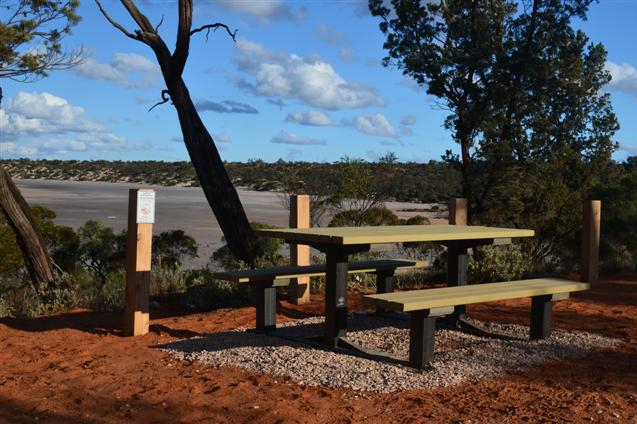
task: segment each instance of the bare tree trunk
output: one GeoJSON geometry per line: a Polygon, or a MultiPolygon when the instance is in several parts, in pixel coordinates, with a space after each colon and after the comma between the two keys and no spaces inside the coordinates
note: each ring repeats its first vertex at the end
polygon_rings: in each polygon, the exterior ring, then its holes
{"type": "Polygon", "coordinates": [[[217,219],[231,251],[239,259],[252,264],[259,251],[259,244],[251,227],[237,193],[226,171],[212,138],[202,122],[190,96],[182,76],[189,52],[190,39],[192,35],[204,31],[213,31],[219,28],[225,29],[234,40],[235,36],[225,24],[219,23],[210,24],[191,30],[193,6],[192,0],[178,0],[179,16],[175,48],[172,54],[157,31],[163,20],[154,27],[148,19],[137,7],[134,0],[119,0],[139,27],[134,33],[127,30],[107,14],[99,0],[95,0],[101,12],[110,23],[128,37],[148,45],[154,51],[167,87],[162,93],[163,103],[169,100],[163,94],[168,94],[177,111],[185,143],[205,195],[217,219]]]}
{"type": "Polygon", "coordinates": [[[28,205],[15,185],[5,168],[0,163],[0,209],[7,221],[14,231],[17,242],[22,252],[25,264],[35,288],[39,289],[45,287],[54,280],[55,270],[52,260],[39,233],[35,229],[34,220],[28,205]]]}
{"type": "Polygon", "coordinates": [[[229,177],[216,147],[211,136],[205,127],[191,99],[187,87],[180,77],[176,82],[168,87],[172,101],[177,111],[185,144],[203,190],[224,234],[228,246],[235,256],[246,262],[251,263],[258,249],[258,244],[237,193],[229,177]]]}

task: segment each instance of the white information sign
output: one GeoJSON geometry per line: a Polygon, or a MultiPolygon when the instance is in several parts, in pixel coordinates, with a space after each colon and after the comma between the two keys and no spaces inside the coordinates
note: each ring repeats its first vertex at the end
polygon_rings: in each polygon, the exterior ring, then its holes
{"type": "Polygon", "coordinates": [[[137,206],[136,221],[138,224],[147,223],[154,223],[155,219],[155,191],[151,190],[139,190],[137,193],[137,206]]]}

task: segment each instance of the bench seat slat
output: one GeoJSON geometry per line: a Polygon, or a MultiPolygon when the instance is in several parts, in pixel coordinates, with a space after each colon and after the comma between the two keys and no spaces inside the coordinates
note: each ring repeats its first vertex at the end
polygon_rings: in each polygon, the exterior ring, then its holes
{"type": "Polygon", "coordinates": [[[590,284],[555,278],[544,278],[540,279],[534,279],[482,284],[407,291],[364,296],[364,302],[401,312],[407,312],[442,307],[486,302],[519,298],[530,297],[586,290],[590,288],[590,284]]]}
{"type": "MultiPolygon", "coordinates": [[[[314,264],[316,265],[276,267],[265,269],[254,269],[233,271],[219,272],[215,273],[214,278],[241,283],[275,280],[279,280],[302,277],[306,277],[321,276],[325,274],[325,264],[314,264]]],[[[405,269],[420,268],[428,266],[427,262],[421,261],[399,260],[375,260],[373,261],[366,261],[354,262],[349,264],[349,273],[366,273],[394,269],[405,269]]]]}

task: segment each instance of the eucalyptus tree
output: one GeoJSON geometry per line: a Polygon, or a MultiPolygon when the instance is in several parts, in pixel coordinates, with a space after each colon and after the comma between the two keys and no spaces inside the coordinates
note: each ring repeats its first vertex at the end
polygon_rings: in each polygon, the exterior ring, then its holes
{"type": "Polygon", "coordinates": [[[162,103],[170,102],[176,109],[184,141],[203,190],[224,234],[228,247],[237,258],[252,264],[259,251],[259,244],[250,225],[237,193],[229,177],[212,138],[198,114],[182,76],[189,53],[191,37],[195,34],[223,29],[234,41],[236,32],[232,32],[225,23],[208,24],[192,29],[193,0],[179,0],[177,4],[178,14],[178,22],[175,48],[171,51],[158,32],[162,21],[153,25],[132,0],[119,0],[137,26],[136,30],[128,30],[109,15],[100,2],[96,0],[97,5],[108,22],[129,38],[147,45],[153,50],[160,67],[167,88],[162,91],[162,103]]]}
{"type": "MultiPolygon", "coordinates": [[[[9,79],[21,82],[31,82],[48,75],[50,71],[70,68],[81,63],[85,56],[82,48],[71,51],[63,51],[61,41],[81,19],[77,14],[78,0],[61,1],[57,0],[18,0],[16,1],[3,1],[0,5],[2,12],[0,23],[0,79],[9,79]]],[[[36,228],[34,217],[27,203],[4,167],[0,163],[0,209],[15,235],[17,243],[21,250],[26,268],[36,289],[40,289],[54,281],[57,271],[43,240],[36,228]]],[[[0,87],[0,103],[2,99],[2,87],[0,87]]]]}
{"type": "Polygon", "coordinates": [[[448,0],[427,2],[416,0],[391,0],[391,7],[379,0],[369,0],[371,14],[381,18],[380,29],[387,36],[384,45],[388,52],[383,65],[396,67],[423,87],[451,112],[444,123],[460,147],[459,157],[448,151],[445,159],[460,166],[463,172],[463,195],[471,200],[471,221],[534,228],[538,234],[532,250],[535,259],[544,261],[556,257],[563,242],[574,234],[579,223],[580,200],[588,194],[595,180],[604,170],[617,146],[612,137],[619,127],[608,96],[602,89],[611,78],[604,68],[606,53],[603,45],[592,43],[582,31],[574,28],[574,19],[584,20],[593,0],[448,0]]]}

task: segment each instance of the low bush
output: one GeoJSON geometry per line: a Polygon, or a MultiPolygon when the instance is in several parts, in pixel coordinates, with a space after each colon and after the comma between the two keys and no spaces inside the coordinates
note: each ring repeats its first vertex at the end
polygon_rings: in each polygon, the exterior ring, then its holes
{"type": "Polygon", "coordinates": [[[520,246],[515,244],[500,246],[484,246],[479,249],[479,254],[470,256],[469,265],[469,281],[474,282],[489,282],[506,281],[520,278],[531,271],[530,265],[530,259],[524,253],[520,246]]]}
{"type": "Polygon", "coordinates": [[[247,284],[238,284],[214,279],[211,269],[203,268],[205,269],[187,271],[185,292],[181,294],[181,302],[184,307],[200,310],[209,310],[221,308],[246,306],[250,304],[251,296],[250,289],[247,284]]]}

